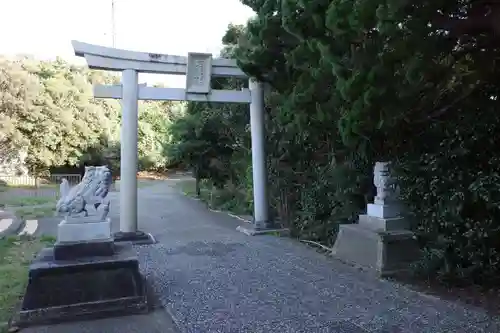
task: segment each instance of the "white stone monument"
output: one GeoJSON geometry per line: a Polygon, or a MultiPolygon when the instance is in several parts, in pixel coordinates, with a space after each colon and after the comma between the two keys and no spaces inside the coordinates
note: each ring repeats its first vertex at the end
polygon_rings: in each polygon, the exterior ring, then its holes
{"type": "Polygon", "coordinates": [[[378,276],[388,276],[409,268],[409,264],[418,256],[418,247],[414,235],[410,230],[409,221],[402,216],[402,208],[399,198],[399,188],[394,178],[391,174],[391,164],[387,162],[376,162],[374,169],[374,184],[377,190],[374,202],[367,205],[367,213],[359,215],[359,224],[345,224],[339,226],[339,232],[333,250],[333,255],[342,260],[375,272],[378,276]]]}

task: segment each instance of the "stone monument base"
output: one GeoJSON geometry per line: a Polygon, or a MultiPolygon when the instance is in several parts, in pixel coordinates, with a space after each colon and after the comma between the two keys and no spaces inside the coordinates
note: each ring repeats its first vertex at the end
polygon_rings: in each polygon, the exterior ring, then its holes
{"type": "Polygon", "coordinates": [[[51,324],[66,321],[100,318],[104,316],[111,316],[143,313],[148,311],[148,303],[145,284],[139,270],[138,258],[130,243],[121,243],[114,245],[112,254],[107,256],[81,256],[66,260],[55,260],[56,248],[46,248],[41,251],[30,266],[29,271],[29,281],[19,313],[14,324],[19,327],[23,327],[41,324],[51,324]]]}
{"type": "Polygon", "coordinates": [[[114,241],[115,243],[122,242],[130,242],[137,245],[145,245],[154,244],[156,243],[156,239],[150,233],[146,233],[141,231],[131,232],[121,232],[121,231],[114,234],[114,241]]]}
{"type": "Polygon", "coordinates": [[[76,220],[62,221],[58,226],[58,233],[57,240],[62,243],[69,242],[68,243],[101,240],[106,240],[111,239],[111,222],[109,218],[103,221],[96,220],[94,221],[76,220]]]}
{"type": "Polygon", "coordinates": [[[54,260],[75,260],[82,257],[113,256],[114,252],[114,244],[111,232],[111,222],[109,218],[104,221],[93,220],[83,222],[76,220],[62,221],[58,226],[58,234],[57,241],[54,247],[54,260]]]}
{"type": "Polygon", "coordinates": [[[258,224],[254,223],[248,223],[248,224],[237,226],[236,230],[245,234],[249,236],[261,235],[272,234],[276,234],[280,236],[289,235],[289,228],[283,228],[277,223],[262,223],[258,224]]]}
{"type": "MultiPolygon", "coordinates": [[[[338,235],[332,251],[333,256],[340,260],[365,269],[372,272],[381,277],[393,275],[409,269],[410,263],[417,259],[419,254],[419,248],[412,232],[407,230],[386,230],[366,227],[366,223],[356,224],[340,225],[338,235]]],[[[360,221],[366,218],[360,217],[360,221]]],[[[383,224],[383,220],[378,223],[383,224]]]]}
{"type": "Polygon", "coordinates": [[[93,241],[69,242],[56,242],[53,249],[54,260],[59,261],[75,260],[84,257],[90,257],[113,256],[115,249],[115,245],[112,238],[106,239],[93,241]]]}
{"type": "Polygon", "coordinates": [[[401,209],[398,204],[394,203],[389,204],[391,205],[377,204],[368,204],[367,207],[367,215],[369,216],[381,218],[387,218],[400,216],[401,212],[401,209]]]}
{"type": "Polygon", "coordinates": [[[382,218],[371,216],[364,214],[359,215],[359,225],[360,225],[367,229],[382,231],[389,231],[406,230],[410,229],[409,221],[403,217],[382,218]]]}

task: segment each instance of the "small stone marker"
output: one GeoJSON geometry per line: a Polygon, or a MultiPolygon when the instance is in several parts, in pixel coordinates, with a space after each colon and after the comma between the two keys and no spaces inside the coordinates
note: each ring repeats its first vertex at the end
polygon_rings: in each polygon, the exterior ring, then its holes
{"type": "Polygon", "coordinates": [[[374,184],[378,191],[373,203],[367,205],[367,214],[359,215],[359,224],[347,224],[339,226],[339,232],[333,250],[333,255],[342,260],[373,271],[381,276],[391,275],[407,269],[410,263],[418,257],[418,247],[414,235],[410,230],[408,220],[401,216],[402,210],[399,198],[399,189],[394,179],[391,175],[390,162],[376,162],[374,169],[374,184]]]}

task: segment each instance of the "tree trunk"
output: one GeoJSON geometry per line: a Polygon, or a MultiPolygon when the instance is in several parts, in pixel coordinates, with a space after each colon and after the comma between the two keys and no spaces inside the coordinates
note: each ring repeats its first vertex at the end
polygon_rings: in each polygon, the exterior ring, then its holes
{"type": "Polygon", "coordinates": [[[199,197],[201,196],[200,184],[200,180],[199,177],[196,177],[195,183],[196,189],[196,196],[199,197]]]}
{"type": "Polygon", "coordinates": [[[196,196],[199,197],[201,196],[200,181],[200,176],[199,167],[197,166],[194,171],[195,179],[195,186],[196,196]]]}

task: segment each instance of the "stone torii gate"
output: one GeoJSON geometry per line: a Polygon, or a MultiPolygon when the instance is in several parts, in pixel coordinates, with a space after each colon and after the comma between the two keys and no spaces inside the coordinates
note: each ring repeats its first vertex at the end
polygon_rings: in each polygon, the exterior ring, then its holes
{"type": "Polygon", "coordinates": [[[211,90],[211,77],[224,77],[247,78],[246,74],[239,69],[234,59],[212,58],[212,54],[202,53],[189,53],[187,57],[153,53],[137,52],[106,47],[74,41],[72,43],[76,56],[84,57],[90,69],[122,71],[122,85],[99,85],[94,87],[94,97],[99,98],[110,98],[121,99],[122,111],[121,145],[120,202],[120,232],[115,235],[115,241],[131,241],[143,243],[154,243],[154,238],[150,235],[138,230],[137,200],[138,142],[138,100],[166,100],[234,103],[250,103],[254,210],[254,217],[252,225],[248,227],[238,227],[239,231],[252,235],[278,231],[274,223],[269,219],[265,146],[264,105],[263,84],[250,78],[249,89],[235,90],[211,90]],[[138,72],[166,74],[186,75],[186,88],[168,88],[150,87],[138,84],[138,72]]]}

